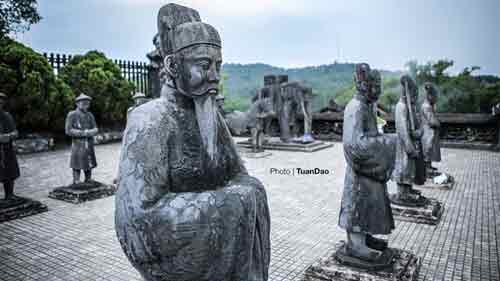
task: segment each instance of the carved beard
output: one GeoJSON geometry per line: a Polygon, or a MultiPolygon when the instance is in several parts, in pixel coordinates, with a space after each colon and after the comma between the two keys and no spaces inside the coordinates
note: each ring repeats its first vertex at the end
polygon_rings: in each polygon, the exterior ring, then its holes
{"type": "Polygon", "coordinates": [[[203,95],[205,96],[195,97],[194,98],[195,111],[200,133],[205,150],[208,154],[211,160],[215,160],[215,156],[217,155],[217,134],[218,132],[217,119],[218,121],[216,104],[214,95],[203,95]]]}

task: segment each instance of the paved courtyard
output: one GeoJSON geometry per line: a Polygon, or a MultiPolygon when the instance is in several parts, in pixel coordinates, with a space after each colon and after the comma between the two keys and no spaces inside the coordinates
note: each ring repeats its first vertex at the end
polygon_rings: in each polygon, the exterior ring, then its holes
{"type": "MultiPolygon", "coordinates": [[[[18,195],[34,198],[48,205],[50,212],[0,224],[0,281],[21,280],[142,280],[123,254],[115,236],[114,225],[114,196],[78,205],[71,204],[47,198],[48,192],[55,187],[71,183],[71,172],[68,165],[70,151],[66,149],[45,153],[19,156],[22,176],[17,182],[16,191],[18,195]]],[[[426,196],[437,198],[445,203],[445,211],[441,222],[436,226],[423,225],[406,222],[396,222],[396,229],[389,237],[390,245],[412,251],[423,258],[419,280],[500,280],[500,154],[491,152],[448,149],[443,149],[444,163],[436,166],[441,170],[454,175],[457,183],[453,190],[422,190],[426,196]]],[[[345,165],[341,143],[336,143],[334,147],[316,153],[273,152],[269,159],[244,159],[249,172],[263,181],[267,189],[271,213],[272,255],[270,273],[270,281],[299,280],[308,265],[331,252],[336,242],[344,238],[344,232],[337,225],[345,165]],[[281,169],[312,168],[328,169],[330,173],[326,175],[271,175],[271,168],[281,169]]],[[[99,145],[96,150],[99,165],[95,172],[95,179],[110,184],[115,176],[120,150],[120,144],[99,145]]],[[[390,192],[395,189],[391,183],[390,192]]]]}

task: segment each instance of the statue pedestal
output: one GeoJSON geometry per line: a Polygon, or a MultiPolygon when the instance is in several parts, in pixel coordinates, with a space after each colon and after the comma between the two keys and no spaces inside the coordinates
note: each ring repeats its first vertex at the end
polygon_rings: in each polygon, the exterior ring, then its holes
{"type": "Polygon", "coordinates": [[[403,221],[407,221],[411,222],[424,224],[437,225],[441,218],[442,214],[444,210],[444,205],[440,202],[435,199],[427,198],[428,202],[423,206],[416,207],[412,206],[408,206],[397,204],[391,203],[391,207],[394,218],[403,221]]]}
{"type": "MultiPolygon", "coordinates": [[[[279,138],[270,138],[267,142],[263,143],[262,148],[265,150],[279,150],[286,151],[309,152],[313,152],[325,149],[333,146],[333,143],[325,142],[317,140],[309,143],[286,142],[282,142],[279,138]]],[[[242,141],[237,143],[238,147],[248,148],[252,148],[251,139],[246,141],[242,141]]]]}
{"type": "Polygon", "coordinates": [[[238,151],[242,157],[257,159],[258,158],[264,158],[268,157],[272,155],[273,154],[269,152],[264,150],[256,152],[253,152],[251,148],[239,148],[238,151]]]}
{"type": "Polygon", "coordinates": [[[72,203],[77,204],[87,201],[90,201],[114,195],[116,191],[116,187],[112,185],[106,185],[102,183],[95,181],[91,181],[87,183],[73,184],[68,186],[64,186],[56,188],[49,193],[49,197],[55,199],[61,200],[72,203]]]}
{"type": "Polygon", "coordinates": [[[455,184],[455,181],[453,177],[454,176],[446,175],[448,177],[449,181],[441,184],[434,183],[434,179],[433,178],[427,179],[425,183],[422,185],[417,185],[417,187],[429,188],[438,189],[443,189],[447,190],[452,189],[455,184]]]}
{"type": "Polygon", "coordinates": [[[355,281],[404,281],[410,281],[417,280],[418,273],[421,265],[421,259],[410,252],[398,249],[390,249],[393,253],[392,260],[392,264],[386,268],[377,270],[358,267],[347,265],[337,258],[336,253],[344,247],[345,242],[343,241],[337,244],[335,254],[322,259],[307,268],[302,281],[355,281]]]}
{"type": "Polygon", "coordinates": [[[27,198],[15,196],[15,198],[8,200],[0,200],[0,222],[2,222],[16,219],[29,216],[48,211],[47,206],[37,201],[27,198]]]}

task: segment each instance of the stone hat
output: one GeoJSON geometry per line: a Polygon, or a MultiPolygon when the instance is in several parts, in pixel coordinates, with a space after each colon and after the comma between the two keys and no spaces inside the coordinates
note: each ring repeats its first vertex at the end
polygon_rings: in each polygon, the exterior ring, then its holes
{"type": "Polygon", "coordinates": [[[140,98],[146,98],[146,95],[145,94],[140,92],[136,92],[133,96],[132,98],[135,100],[135,99],[140,98]]]}
{"type": "Polygon", "coordinates": [[[7,95],[1,92],[0,93],[0,98],[2,99],[6,99],[9,97],[7,95]]]}
{"type": "Polygon", "coordinates": [[[162,56],[166,56],[180,51],[181,50],[192,46],[201,44],[210,45],[221,48],[221,39],[216,29],[210,25],[202,22],[197,11],[193,9],[176,4],[170,3],[161,8],[158,15],[158,26],[162,56]]]}
{"type": "Polygon", "coordinates": [[[93,99],[91,97],[86,95],[82,93],[75,99],[75,102],[78,102],[84,100],[89,100],[89,101],[93,99]]]}

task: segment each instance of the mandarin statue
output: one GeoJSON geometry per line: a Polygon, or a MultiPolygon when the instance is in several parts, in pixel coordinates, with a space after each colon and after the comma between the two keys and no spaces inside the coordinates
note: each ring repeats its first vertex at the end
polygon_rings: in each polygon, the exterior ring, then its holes
{"type": "Polygon", "coordinates": [[[425,181],[425,170],[422,153],[421,139],[422,135],[422,130],[417,118],[417,114],[416,103],[418,99],[418,89],[416,84],[410,76],[405,75],[400,78],[402,90],[400,97],[395,109],[395,123],[398,139],[396,147],[396,164],[392,179],[397,183],[397,193],[391,199],[392,202],[399,205],[414,206],[425,206],[428,202],[427,198],[421,195],[421,192],[413,188],[413,184],[423,184],[425,181]]]}
{"type": "Polygon", "coordinates": [[[70,166],[73,171],[73,184],[77,184],[81,183],[80,179],[81,171],[84,170],[84,182],[89,183],[92,178],[92,170],[97,166],[94,148],[94,141],[93,137],[98,134],[98,130],[94,116],[89,110],[92,98],[82,93],[75,100],[77,108],[67,114],[65,122],[65,133],[72,138],[72,146],[70,162],[70,166]]]}
{"type": "Polygon", "coordinates": [[[3,109],[7,101],[7,95],[0,92],[0,181],[3,185],[4,191],[4,199],[9,200],[14,199],[14,181],[20,176],[20,172],[13,142],[18,136],[18,132],[13,118],[8,112],[3,109]]]}
{"type": "Polygon", "coordinates": [[[426,94],[424,101],[421,108],[421,122],[423,131],[422,140],[423,155],[426,167],[426,171],[428,175],[436,175],[437,169],[432,166],[432,162],[441,162],[440,141],[440,122],[437,117],[435,108],[437,103],[438,93],[436,86],[431,83],[425,83],[424,87],[426,94]]]}
{"type": "Polygon", "coordinates": [[[119,167],[118,188],[116,197],[115,226],[118,239],[128,259],[147,281],[174,280],[183,281],[262,281],[267,280],[270,257],[270,220],[266,192],[262,183],[248,174],[237,152],[225,122],[217,107],[216,101],[222,61],[221,50],[221,40],[216,29],[210,25],[201,21],[197,11],[177,4],[167,4],[160,9],[158,15],[158,31],[165,75],[160,97],[136,108],[130,113],[125,130],[119,167]]]}
{"type": "Polygon", "coordinates": [[[386,182],[390,179],[394,166],[395,154],[395,135],[382,134],[377,130],[376,111],[376,103],[381,93],[381,79],[378,71],[370,69],[369,65],[365,63],[357,64],[354,77],[357,92],[344,110],[343,137],[344,155],[347,163],[339,219],[339,226],[346,230],[348,242],[343,249],[337,252],[337,256],[354,258],[359,263],[386,263],[390,261],[383,261],[382,253],[388,249],[387,241],[372,236],[378,234],[389,234],[394,228],[394,222],[387,190],[386,182]]]}

